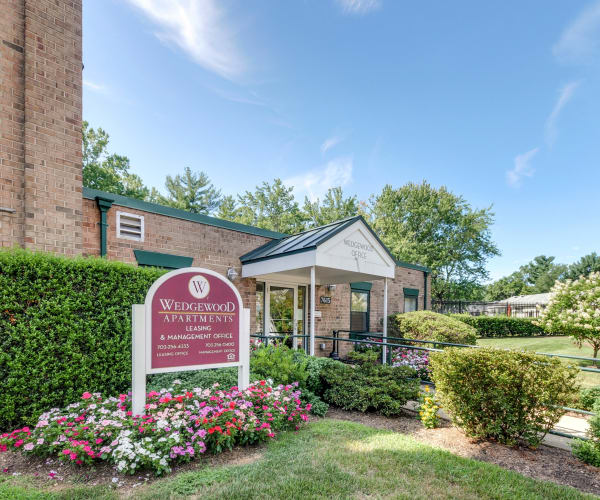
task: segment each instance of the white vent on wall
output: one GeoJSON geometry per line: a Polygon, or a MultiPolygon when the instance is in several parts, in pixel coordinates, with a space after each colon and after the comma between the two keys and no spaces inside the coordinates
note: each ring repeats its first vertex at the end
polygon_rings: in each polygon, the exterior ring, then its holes
{"type": "Polygon", "coordinates": [[[117,237],[139,241],[144,241],[144,216],[117,211],[117,237]]]}

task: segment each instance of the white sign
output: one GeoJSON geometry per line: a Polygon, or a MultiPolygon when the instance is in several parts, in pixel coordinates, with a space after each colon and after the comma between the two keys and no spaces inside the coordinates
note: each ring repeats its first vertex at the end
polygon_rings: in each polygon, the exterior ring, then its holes
{"type": "Polygon", "coordinates": [[[237,289],[223,276],[211,270],[200,268],[186,268],[172,271],[160,277],[150,288],[143,305],[132,305],[132,403],[134,415],[144,414],[146,394],[146,374],[238,366],[238,386],[245,389],[249,384],[249,352],[250,310],[243,308],[242,299],[237,289]]]}

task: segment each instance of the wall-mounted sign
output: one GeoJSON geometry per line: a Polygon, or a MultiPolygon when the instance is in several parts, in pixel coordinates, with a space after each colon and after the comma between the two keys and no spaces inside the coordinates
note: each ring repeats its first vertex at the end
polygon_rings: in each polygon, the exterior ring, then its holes
{"type": "Polygon", "coordinates": [[[331,297],[329,296],[320,296],[320,303],[323,304],[331,304],[331,297]]]}
{"type": "Polygon", "coordinates": [[[146,296],[145,305],[133,305],[133,414],[142,413],[145,402],[145,374],[225,367],[238,366],[238,386],[246,388],[249,383],[249,309],[243,309],[241,297],[237,289],[224,277],[213,271],[200,268],[185,268],[170,272],[160,277],[152,286],[146,296]]]}

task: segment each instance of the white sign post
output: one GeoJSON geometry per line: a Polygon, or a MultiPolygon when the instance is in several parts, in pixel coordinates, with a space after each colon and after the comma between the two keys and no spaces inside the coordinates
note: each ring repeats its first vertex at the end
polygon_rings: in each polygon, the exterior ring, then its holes
{"type": "Polygon", "coordinates": [[[143,305],[132,305],[132,410],[134,415],[144,414],[146,399],[146,375],[150,374],[238,366],[238,388],[243,389],[249,387],[250,325],[250,309],[244,309],[239,291],[225,277],[213,271],[201,268],[185,268],[170,272],[160,277],[150,288],[143,305]]]}

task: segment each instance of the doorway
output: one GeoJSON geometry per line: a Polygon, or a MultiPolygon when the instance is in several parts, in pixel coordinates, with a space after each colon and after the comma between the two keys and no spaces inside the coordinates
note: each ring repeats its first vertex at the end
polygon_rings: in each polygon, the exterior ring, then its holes
{"type": "MultiPolygon", "coordinates": [[[[256,305],[256,331],[263,332],[267,336],[305,335],[306,327],[307,302],[306,297],[306,286],[294,284],[263,282],[257,282],[256,305]]],[[[288,340],[287,344],[293,347],[306,349],[308,345],[308,338],[293,338],[288,340]]]]}

